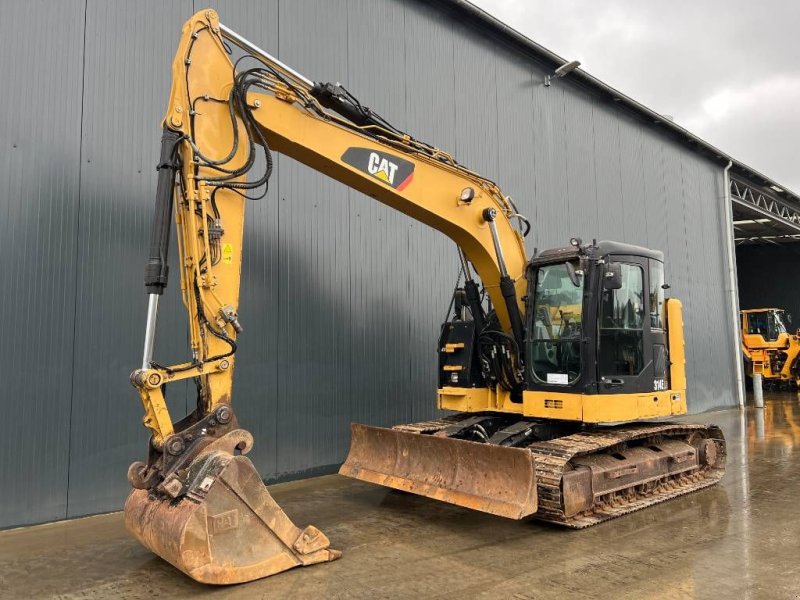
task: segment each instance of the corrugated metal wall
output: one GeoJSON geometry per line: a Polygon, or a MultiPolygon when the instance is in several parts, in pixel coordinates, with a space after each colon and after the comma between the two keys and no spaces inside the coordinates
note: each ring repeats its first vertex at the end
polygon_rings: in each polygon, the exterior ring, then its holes
{"type": "MultiPolygon", "coordinates": [[[[0,129],[0,262],[7,289],[0,311],[0,408],[0,527],[119,509],[127,491],[126,465],[144,455],[146,437],[138,398],[126,379],[140,359],[145,310],[141,279],[154,193],[160,122],[169,87],[169,67],[183,22],[203,1],[76,0],[54,3],[8,2],[1,26],[0,80],[6,82],[0,129]]],[[[561,79],[548,89],[541,85],[543,71],[527,59],[458,21],[454,14],[415,0],[338,0],[311,2],[234,0],[214,3],[225,23],[312,78],[346,83],[363,101],[418,137],[454,152],[461,162],[499,181],[535,224],[528,248],[563,245],[570,236],[614,238],[665,250],[668,278],[686,306],[691,411],[734,404],[732,360],[719,348],[732,347],[725,297],[720,168],[561,79]]],[[[386,424],[426,418],[435,413],[435,343],[457,272],[455,246],[444,237],[284,157],[279,157],[269,196],[248,206],[241,314],[245,329],[237,359],[236,404],[240,419],[256,436],[253,458],[264,477],[274,479],[329,470],[345,456],[350,421],[386,424]]],[[[186,346],[185,317],[174,284],[161,310],[157,355],[161,362],[182,360],[186,346]]],[[[193,400],[187,387],[170,387],[170,405],[179,413],[193,400]]]]}

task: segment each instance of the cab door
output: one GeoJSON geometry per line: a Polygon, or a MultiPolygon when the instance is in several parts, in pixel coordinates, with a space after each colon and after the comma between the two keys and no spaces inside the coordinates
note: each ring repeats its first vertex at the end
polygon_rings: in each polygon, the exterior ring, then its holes
{"type": "Polygon", "coordinates": [[[626,255],[607,257],[607,269],[613,265],[614,277],[618,282],[609,290],[609,277],[601,277],[598,322],[598,374],[599,390],[602,394],[651,392],[655,389],[668,389],[666,344],[663,328],[663,314],[661,318],[661,330],[651,309],[650,260],[644,257],[626,255]]]}

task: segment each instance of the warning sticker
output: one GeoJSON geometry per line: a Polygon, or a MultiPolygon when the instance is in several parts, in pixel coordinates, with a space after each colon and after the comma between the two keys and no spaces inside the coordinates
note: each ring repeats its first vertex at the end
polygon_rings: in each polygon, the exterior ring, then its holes
{"type": "Polygon", "coordinates": [[[224,243],[222,247],[222,262],[226,264],[231,264],[233,259],[233,245],[230,243],[224,243]]]}

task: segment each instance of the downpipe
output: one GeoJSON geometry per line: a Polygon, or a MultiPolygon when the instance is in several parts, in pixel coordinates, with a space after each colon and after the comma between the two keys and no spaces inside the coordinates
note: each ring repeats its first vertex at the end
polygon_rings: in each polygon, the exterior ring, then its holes
{"type": "Polygon", "coordinates": [[[736,275],[735,260],[734,231],[732,213],[732,202],[730,192],[730,180],[729,171],[732,167],[733,161],[729,161],[723,172],[724,200],[724,210],[727,234],[726,234],[728,290],[729,298],[732,315],[732,331],[734,347],[734,360],[736,383],[737,402],[740,409],[745,407],[744,380],[741,353],[741,338],[737,279],[736,275]]]}

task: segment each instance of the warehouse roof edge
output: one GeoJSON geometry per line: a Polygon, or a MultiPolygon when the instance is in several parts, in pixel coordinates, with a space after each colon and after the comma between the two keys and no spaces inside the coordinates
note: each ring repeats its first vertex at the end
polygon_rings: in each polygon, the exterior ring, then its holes
{"type": "MultiPolygon", "coordinates": [[[[630,112],[652,126],[676,139],[693,150],[725,165],[728,161],[732,161],[732,171],[758,185],[762,185],[773,190],[777,188],[781,190],[777,195],[779,199],[796,209],[800,206],[800,196],[757,170],[740,161],[671,120],[605,83],[580,67],[570,73],[570,79],[588,89],[595,95],[625,107],[630,112]]],[[[458,12],[470,25],[494,35],[499,35],[511,46],[529,56],[540,63],[554,70],[570,61],[541,45],[467,0],[435,0],[442,6],[458,12]]]]}

